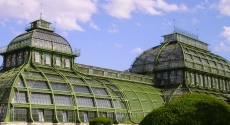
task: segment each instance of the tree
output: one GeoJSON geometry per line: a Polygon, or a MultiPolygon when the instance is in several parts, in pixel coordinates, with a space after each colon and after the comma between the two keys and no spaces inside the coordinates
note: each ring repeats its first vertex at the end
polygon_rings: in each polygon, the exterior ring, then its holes
{"type": "Polygon", "coordinates": [[[90,121],[89,125],[112,125],[112,121],[110,119],[103,117],[96,117],[98,118],[94,118],[94,119],[90,121]]]}
{"type": "Polygon", "coordinates": [[[140,125],[230,125],[230,106],[225,102],[209,95],[203,94],[186,94],[175,99],[161,107],[157,109],[155,109],[150,113],[141,121],[140,125]]]}

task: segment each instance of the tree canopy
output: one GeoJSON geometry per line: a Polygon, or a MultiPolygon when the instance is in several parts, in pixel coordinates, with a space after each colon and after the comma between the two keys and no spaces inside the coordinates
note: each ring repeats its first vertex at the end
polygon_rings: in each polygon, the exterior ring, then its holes
{"type": "Polygon", "coordinates": [[[173,100],[161,107],[157,109],[155,109],[150,113],[141,121],[140,125],[230,125],[230,106],[225,102],[209,95],[205,94],[186,94],[173,100]]]}

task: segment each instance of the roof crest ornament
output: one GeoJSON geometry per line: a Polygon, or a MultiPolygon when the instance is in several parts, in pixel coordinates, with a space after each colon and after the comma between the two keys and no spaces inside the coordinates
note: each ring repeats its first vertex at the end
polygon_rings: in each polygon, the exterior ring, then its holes
{"type": "MultiPolygon", "coordinates": [[[[174,26],[174,32],[176,32],[184,35],[192,38],[198,40],[198,34],[195,34],[188,31],[182,29],[174,26]]],[[[197,31],[198,33],[198,28],[197,31]]]]}
{"type": "Polygon", "coordinates": [[[42,21],[42,3],[40,3],[41,7],[40,18],[42,21]]]}

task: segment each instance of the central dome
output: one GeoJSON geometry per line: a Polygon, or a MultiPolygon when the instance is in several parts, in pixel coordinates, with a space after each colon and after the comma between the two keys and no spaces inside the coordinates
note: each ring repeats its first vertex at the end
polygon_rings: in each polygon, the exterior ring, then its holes
{"type": "Polygon", "coordinates": [[[30,27],[27,30],[28,32],[22,34],[13,39],[9,45],[8,46],[7,51],[10,51],[18,49],[23,47],[28,46],[45,49],[50,50],[57,51],[65,53],[69,53],[72,54],[72,50],[70,45],[66,39],[65,39],[61,36],[55,33],[50,29],[49,25],[50,23],[42,20],[39,20],[32,22],[30,27]],[[48,30],[44,30],[44,28],[39,22],[47,23],[46,24],[47,27],[45,27],[48,30]]]}

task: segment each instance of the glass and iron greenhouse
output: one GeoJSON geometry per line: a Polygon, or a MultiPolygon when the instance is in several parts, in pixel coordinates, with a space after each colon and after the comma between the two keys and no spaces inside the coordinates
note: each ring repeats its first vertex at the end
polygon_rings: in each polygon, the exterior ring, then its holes
{"type": "Polygon", "coordinates": [[[80,55],[80,53],[72,50],[71,46],[65,38],[55,33],[49,22],[40,19],[30,23],[26,28],[26,32],[14,38],[6,48],[0,49],[0,53],[4,59],[0,72],[0,125],[28,124],[39,125],[55,125],[59,124],[66,125],[87,125],[91,119],[101,116],[106,117],[112,120],[114,124],[137,124],[151,111],[161,106],[175,97],[189,92],[206,93],[229,102],[230,96],[230,66],[227,60],[210,52],[207,48],[207,44],[199,40],[192,35],[183,33],[178,29],[170,34],[164,35],[164,41],[159,46],[153,47],[145,51],[135,59],[128,72],[124,72],[81,64],[74,63],[74,59],[80,55]]]}

